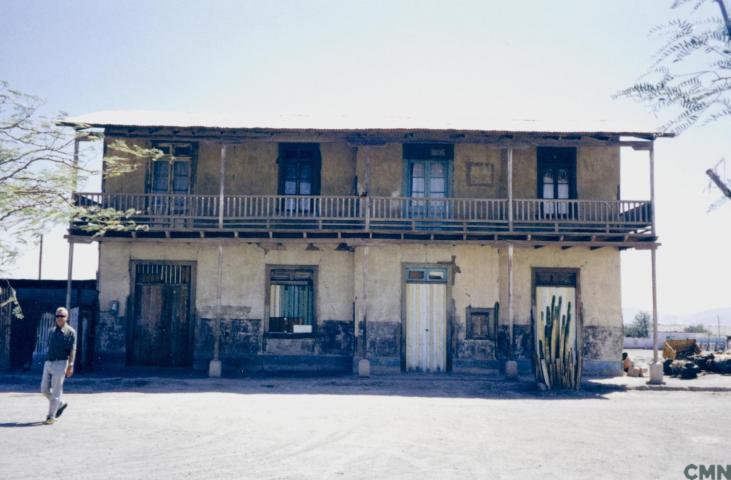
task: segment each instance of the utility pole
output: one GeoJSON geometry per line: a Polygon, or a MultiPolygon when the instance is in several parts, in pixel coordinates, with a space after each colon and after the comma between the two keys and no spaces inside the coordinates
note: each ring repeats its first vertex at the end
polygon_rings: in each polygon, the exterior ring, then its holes
{"type": "Polygon", "coordinates": [[[39,236],[39,252],[38,273],[38,280],[42,280],[42,270],[43,248],[43,241],[44,237],[42,233],[39,236]]]}

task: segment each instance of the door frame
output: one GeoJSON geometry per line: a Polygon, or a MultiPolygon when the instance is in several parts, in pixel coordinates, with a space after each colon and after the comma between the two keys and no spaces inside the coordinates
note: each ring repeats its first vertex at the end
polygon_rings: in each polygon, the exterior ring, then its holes
{"type": "Polygon", "coordinates": [[[535,353],[534,348],[537,318],[533,314],[536,310],[536,274],[544,272],[569,273],[574,273],[576,277],[575,287],[576,303],[575,307],[576,311],[577,333],[577,347],[582,358],[583,356],[583,305],[581,297],[581,269],[573,267],[531,267],[531,327],[530,331],[531,335],[530,342],[531,348],[530,352],[531,356],[531,371],[535,374],[535,365],[533,359],[535,353]]]}
{"type": "Polygon", "coordinates": [[[407,306],[406,295],[407,275],[408,269],[437,268],[446,270],[447,276],[445,284],[446,288],[446,297],[445,301],[446,311],[446,343],[445,347],[446,357],[446,361],[445,372],[449,374],[452,370],[452,365],[454,318],[454,301],[452,297],[452,291],[454,278],[453,271],[453,263],[423,263],[401,262],[401,290],[400,355],[400,366],[401,372],[406,372],[406,318],[407,306]]]}
{"type": "Polygon", "coordinates": [[[195,314],[195,304],[197,271],[197,261],[191,261],[163,260],[147,259],[130,259],[129,264],[130,292],[127,300],[126,311],[126,341],[125,348],[126,366],[134,365],[133,359],[134,339],[134,332],[136,324],[136,315],[135,310],[136,300],[135,296],[136,292],[136,268],[138,264],[150,263],[166,265],[174,265],[189,266],[191,269],[191,280],[189,286],[189,296],[188,315],[189,321],[188,344],[188,353],[186,361],[186,367],[192,367],[194,358],[195,348],[195,328],[197,321],[195,314]]]}

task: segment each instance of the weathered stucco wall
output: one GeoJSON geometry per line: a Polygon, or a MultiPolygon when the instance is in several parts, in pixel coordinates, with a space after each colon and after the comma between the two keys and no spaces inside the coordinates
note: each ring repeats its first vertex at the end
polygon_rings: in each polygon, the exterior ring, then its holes
{"type": "Polygon", "coordinates": [[[507,171],[504,151],[487,145],[477,144],[455,144],[453,172],[453,196],[467,198],[501,198],[507,196],[507,171]]]}
{"type": "MultiPolygon", "coordinates": [[[[320,148],[322,160],[321,179],[321,194],[326,195],[352,195],[366,191],[366,164],[370,164],[370,196],[403,196],[403,149],[401,144],[352,147],[345,143],[321,143],[320,148]],[[354,192],[354,182],[356,175],[358,192],[354,192]]],[[[481,198],[505,198],[507,194],[506,150],[478,144],[456,144],[452,170],[452,195],[456,197],[481,198]]],[[[277,193],[278,171],[277,159],[279,150],[278,143],[254,142],[228,146],[225,188],[228,194],[245,194],[260,195],[277,193]]],[[[618,147],[591,146],[577,148],[577,195],[579,199],[594,199],[613,200],[617,198],[620,175],[620,152],[618,147]]],[[[219,194],[221,143],[202,141],[198,144],[198,157],[195,163],[193,194],[219,194]]],[[[514,198],[537,198],[537,161],[535,148],[514,149],[514,198]]],[[[144,193],[148,164],[147,160],[137,160],[138,166],[133,172],[107,179],[105,186],[107,192],[144,193]]],[[[132,144],[149,148],[149,142],[138,140],[126,140],[132,144]]],[[[107,138],[105,142],[110,142],[114,138],[107,138]]]]}
{"type": "Polygon", "coordinates": [[[322,162],[321,169],[321,195],[352,195],[356,194],[354,186],[356,171],[356,148],[343,143],[322,143],[320,146],[321,158],[322,162]]]}
{"type": "Polygon", "coordinates": [[[370,190],[368,194],[372,196],[402,196],[403,178],[403,149],[401,144],[388,144],[380,146],[359,146],[357,152],[358,193],[367,192],[366,183],[366,166],[370,164],[370,190]]]}
{"type": "MultiPolygon", "coordinates": [[[[239,309],[239,315],[243,318],[262,318],[264,314],[265,266],[270,265],[318,265],[318,319],[352,319],[353,265],[350,252],[335,251],[333,245],[321,245],[319,251],[307,251],[304,245],[289,245],[283,250],[268,249],[245,243],[236,245],[228,243],[223,247],[223,279],[222,304],[228,309],[239,309]]],[[[177,242],[172,246],[163,242],[102,242],[100,259],[100,303],[107,306],[112,300],[120,301],[120,315],[125,315],[124,303],[130,292],[130,260],[196,261],[196,309],[203,310],[215,309],[217,302],[218,250],[215,242],[195,243],[177,242]]]]}
{"type": "MultiPolygon", "coordinates": [[[[453,343],[455,350],[468,357],[474,354],[476,345],[465,345],[466,325],[465,313],[468,306],[491,308],[498,299],[498,259],[497,250],[484,246],[431,246],[415,244],[405,245],[388,244],[368,247],[357,247],[355,252],[354,289],[358,297],[356,318],[360,321],[367,317],[367,329],[366,333],[368,354],[375,357],[400,357],[400,341],[402,318],[402,264],[442,264],[452,268],[454,282],[451,289],[453,302],[448,302],[448,309],[452,312],[454,329],[453,343]]],[[[478,348],[486,359],[491,358],[494,351],[494,345],[487,349],[478,348]]]]}
{"type": "MultiPolygon", "coordinates": [[[[146,178],[148,166],[148,160],[143,158],[129,157],[128,163],[132,166],[132,170],[126,173],[117,175],[106,175],[104,181],[104,191],[111,193],[144,193],[146,186],[146,178]]],[[[132,147],[137,146],[141,148],[149,148],[149,142],[137,139],[123,139],[112,137],[106,137],[104,138],[106,156],[125,157],[121,152],[116,151],[108,146],[113,142],[119,140],[124,140],[128,146],[132,147]]]]}
{"type": "MultiPolygon", "coordinates": [[[[334,245],[322,245],[319,251],[305,250],[305,245],[289,245],[283,251],[244,243],[238,244],[227,243],[223,249],[223,279],[222,304],[228,330],[234,331],[229,336],[234,340],[240,334],[248,334],[253,328],[257,343],[261,341],[260,335],[263,331],[265,312],[266,265],[314,265],[318,267],[317,302],[317,321],[322,331],[317,342],[318,350],[309,353],[337,353],[331,335],[339,339],[348,328],[341,323],[352,324],[353,262],[351,252],[334,250],[334,245]]],[[[130,260],[196,261],[195,310],[197,319],[215,318],[217,302],[218,254],[217,244],[213,242],[176,243],[172,245],[161,242],[110,242],[101,243],[99,288],[101,309],[105,310],[113,299],[121,303],[117,317],[103,314],[97,338],[99,351],[119,355],[124,353],[128,307],[127,303],[130,293],[130,260]]],[[[195,335],[202,338],[211,330],[200,324],[195,335]]],[[[197,349],[210,350],[210,345],[196,338],[197,349]]]]}
{"type": "Polygon", "coordinates": [[[620,182],[620,147],[579,147],[577,154],[577,195],[579,199],[589,199],[612,200],[618,199],[618,190],[620,182]]]}
{"type": "MultiPolygon", "coordinates": [[[[353,307],[358,327],[365,317],[368,357],[392,359],[397,364],[401,351],[402,307],[402,264],[442,264],[453,269],[452,300],[448,305],[453,327],[451,348],[454,360],[481,361],[502,359],[509,350],[507,342],[507,249],[473,245],[380,244],[367,247],[357,246],[354,252],[336,251],[333,245],[318,245],[319,250],[306,250],[304,245],[291,245],[276,250],[273,244],[261,246],[229,242],[224,245],[224,260],[222,302],[225,317],[223,339],[235,342],[221,348],[229,354],[313,354],[342,352],[351,350],[353,307]],[[317,303],[320,337],[300,340],[276,339],[262,341],[265,324],[265,268],[268,265],[318,265],[317,303]],[[498,339],[474,341],[466,338],[466,310],[468,306],[491,308],[496,301],[500,302],[498,339]]],[[[516,248],[514,258],[515,347],[518,358],[529,359],[531,350],[532,267],[568,267],[580,269],[580,289],[583,312],[585,358],[590,361],[619,362],[622,334],[620,274],[620,253],[615,249],[602,249],[545,247],[540,249],[516,248]]],[[[129,264],[130,259],[196,261],[196,313],[201,322],[197,332],[196,348],[202,356],[210,349],[211,319],[216,317],[217,246],[215,242],[145,243],[107,241],[102,243],[99,282],[101,309],[105,310],[112,300],[120,301],[119,319],[103,314],[98,335],[100,350],[124,351],[126,303],[130,290],[129,264]]]]}
{"type": "MultiPolygon", "coordinates": [[[[621,355],[622,342],[621,285],[621,258],[618,249],[604,248],[595,250],[579,247],[563,250],[558,247],[547,247],[539,249],[525,248],[514,248],[514,320],[519,332],[529,333],[531,323],[532,283],[532,268],[580,268],[579,287],[583,310],[584,354],[586,359],[618,363],[621,355]]],[[[500,303],[505,306],[500,320],[503,325],[507,324],[508,281],[507,248],[502,248],[500,252],[500,303]]],[[[525,343],[518,346],[525,350],[524,354],[529,356],[531,345],[525,343]]]]}

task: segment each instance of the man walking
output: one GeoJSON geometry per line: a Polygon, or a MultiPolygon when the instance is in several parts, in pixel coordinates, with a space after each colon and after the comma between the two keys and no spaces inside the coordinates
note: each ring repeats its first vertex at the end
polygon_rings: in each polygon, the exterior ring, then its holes
{"type": "Polygon", "coordinates": [[[49,332],[47,355],[44,365],[41,386],[41,392],[50,402],[45,424],[53,424],[66,408],[68,403],[61,403],[64,379],[73,375],[73,369],[76,351],[76,332],[68,323],[68,310],[62,306],[56,310],[55,319],[56,326],[49,332]]]}

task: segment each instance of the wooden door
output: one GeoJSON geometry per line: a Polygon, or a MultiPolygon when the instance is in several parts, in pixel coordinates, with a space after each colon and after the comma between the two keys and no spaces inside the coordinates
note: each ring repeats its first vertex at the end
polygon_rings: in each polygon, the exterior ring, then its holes
{"type": "Polygon", "coordinates": [[[406,371],[439,372],[446,371],[447,316],[446,311],[446,283],[407,283],[406,288],[406,371]]]}
{"type": "Polygon", "coordinates": [[[137,264],[137,282],[135,288],[134,323],[132,335],[132,348],[131,363],[139,365],[164,366],[186,366],[190,364],[191,325],[189,320],[190,298],[190,267],[183,265],[149,264],[137,264]]]}

